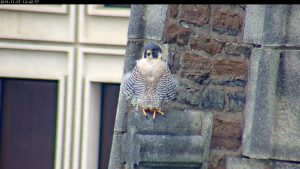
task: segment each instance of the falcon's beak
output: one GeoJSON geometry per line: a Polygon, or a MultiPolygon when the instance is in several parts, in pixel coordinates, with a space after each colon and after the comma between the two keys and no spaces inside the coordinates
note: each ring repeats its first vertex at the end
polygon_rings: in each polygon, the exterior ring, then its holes
{"type": "Polygon", "coordinates": [[[152,51],[151,50],[147,50],[147,58],[152,58],[152,51]]]}

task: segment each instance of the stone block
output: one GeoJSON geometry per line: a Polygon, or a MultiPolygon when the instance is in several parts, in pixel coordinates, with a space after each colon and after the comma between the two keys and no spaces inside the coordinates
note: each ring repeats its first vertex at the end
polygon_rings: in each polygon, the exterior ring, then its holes
{"type": "Polygon", "coordinates": [[[236,119],[224,119],[226,118],[216,116],[214,119],[213,124],[213,131],[212,135],[215,137],[229,138],[239,140],[241,140],[242,136],[242,122],[236,119]]]}
{"type": "Polygon", "coordinates": [[[300,73],[300,50],[280,50],[264,49],[254,49],[251,56],[250,74],[247,91],[247,95],[245,109],[245,125],[243,139],[243,154],[252,158],[285,160],[292,161],[300,161],[300,134],[299,130],[300,126],[299,120],[300,116],[300,105],[298,104],[300,101],[300,73]]]}
{"type": "Polygon", "coordinates": [[[286,40],[286,45],[289,46],[299,46],[300,44],[300,30],[299,26],[300,22],[300,5],[298,4],[294,4],[296,5],[290,5],[288,8],[289,11],[287,13],[289,17],[289,20],[287,21],[286,32],[286,37],[285,37],[287,41],[286,40]]]}
{"type": "Polygon", "coordinates": [[[144,8],[143,19],[144,19],[142,23],[146,24],[145,25],[144,30],[144,37],[150,40],[162,40],[163,32],[164,29],[167,10],[167,5],[143,5],[145,6],[144,8]]]}
{"type": "Polygon", "coordinates": [[[228,94],[229,103],[228,108],[229,106],[229,111],[231,112],[242,111],[244,110],[245,100],[246,100],[246,96],[244,92],[240,91],[241,92],[233,92],[228,94]]]}
{"type": "Polygon", "coordinates": [[[189,36],[191,32],[189,29],[185,28],[184,28],[180,26],[176,23],[173,23],[170,21],[166,23],[164,38],[166,42],[171,43],[176,43],[176,42],[183,45],[188,43],[189,37],[189,36]]]}
{"type": "Polygon", "coordinates": [[[111,155],[110,167],[121,168],[122,166],[130,169],[139,168],[143,169],[148,168],[201,168],[206,169],[208,164],[213,117],[211,113],[203,112],[196,110],[176,111],[164,112],[166,113],[164,117],[158,115],[154,121],[150,115],[146,118],[140,111],[130,110],[130,111],[127,117],[127,132],[123,133],[115,133],[115,137],[112,150],[115,154],[111,155]]]}
{"type": "Polygon", "coordinates": [[[233,139],[229,138],[217,137],[213,136],[211,140],[211,146],[213,149],[224,150],[232,151],[234,152],[238,150],[241,146],[241,140],[233,139]]]}
{"type": "Polygon", "coordinates": [[[196,54],[188,52],[186,53],[185,53],[182,59],[181,76],[187,78],[194,80],[200,83],[204,80],[208,78],[210,73],[211,65],[211,61],[209,58],[196,54]]]}
{"type": "Polygon", "coordinates": [[[226,169],[298,169],[300,168],[300,164],[291,163],[287,162],[280,161],[262,160],[253,159],[241,158],[233,157],[229,157],[228,156],[227,161],[226,169]]]}
{"type": "Polygon", "coordinates": [[[176,5],[172,4],[173,5],[168,5],[168,13],[171,18],[175,18],[178,14],[178,6],[180,5],[176,5]]]}
{"type": "Polygon", "coordinates": [[[245,25],[243,41],[249,43],[261,45],[266,46],[283,46],[287,45],[292,46],[299,45],[300,43],[299,36],[300,38],[300,30],[298,26],[296,26],[299,21],[300,14],[299,10],[299,6],[295,5],[247,5],[245,25]]]}
{"type": "Polygon", "coordinates": [[[243,23],[243,18],[238,14],[231,11],[226,11],[216,10],[213,15],[212,18],[212,25],[213,31],[217,32],[220,34],[226,34],[232,36],[236,36],[241,30],[243,23]]]}
{"type": "Polygon", "coordinates": [[[128,30],[127,37],[130,38],[142,38],[144,37],[145,23],[143,21],[144,6],[142,5],[131,5],[131,14],[130,14],[128,30]]]}
{"type": "Polygon", "coordinates": [[[188,23],[197,24],[195,25],[201,26],[207,23],[208,23],[210,15],[210,5],[181,5],[180,10],[181,10],[179,15],[179,19],[188,23]]]}
{"type": "Polygon", "coordinates": [[[225,42],[219,40],[206,38],[204,36],[198,35],[198,37],[196,38],[191,39],[190,45],[192,49],[199,50],[203,50],[207,53],[213,55],[214,55],[221,52],[225,44],[225,42]]]}
{"type": "Polygon", "coordinates": [[[182,78],[179,83],[179,86],[177,92],[176,100],[181,103],[184,103],[189,105],[196,106],[199,104],[202,91],[203,91],[203,86],[200,85],[196,83],[191,80],[184,78],[182,78]]]}
{"type": "Polygon", "coordinates": [[[162,39],[163,31],[164,29],[167,10],[167,5],[132,5],[131,8],[131,14],[129,20],[128,34],[128,38],[136,39],[141,38],[145,38],[153,40],[160,40],[162,39]]]}
{"type": "Polygon", "coordinates": [[[224,59],[222,60],[216,60],[212,65],[212,69],[211,74],[212,78],[214,81],[221,80],[224,82],[229,81],[239,80],[243,80],[246,81],[248,77],[248,67],[246,63],[242,61],[238,61],[229,59],[224,59]]]}
{"type": "Polygon", "coordinates": [[[224,48],[225,54],[228,55],[237,57],[239,56],[243,56],[245,60],[246,59],[250,59],[249,58],[251,54],[251,50],[252,50],[250,46],[242,45],[235,43],[227,43],[224,48]]]}
{"type": "Polygon", "coordinates": [[[225,103],[225,92],[223,91],[211,88],[208,88],[202,93],[201,104],[204,109],[210,109],[222,111],[224,109],[225,103]]]}

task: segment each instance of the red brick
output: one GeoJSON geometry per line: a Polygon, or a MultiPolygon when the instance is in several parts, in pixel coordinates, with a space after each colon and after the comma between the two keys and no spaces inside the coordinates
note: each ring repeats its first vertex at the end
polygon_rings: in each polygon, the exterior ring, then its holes
{"type": "Polygon", "coordinates": [[[221,34],[223,34],[225,33],[229,35],[236,36],[241,30],[242,24],[243,26],[243,18],[237,14],[231,11],[223,11],[217,10],[213,15],[212,20],[213,18],[213,25],[212,23],[213,30],[221,34]]]}
{"type": "Polygon", "coordinates": [[[192,49],[199,50],[203,50],[208,53],[212,55],[214,55],[221,52],[225,44],[225,42],[213,39],[206,38],[200,35],[196,38],[192,39],[190,45],[192,49]]]}
{"type": "Polygon", "coordinates": [[[168,5],[168,13],[170,17],[175,18],[177,16],[178,12],[178,5],[175,5],[171,4],[173,5],[168,5]]]}
{"type": "Polygon", "coordinates": [[[244,45],[233,43],[228,43],[224,48],[225,54],[233,56],[237,56],[244,55],[244,58],[249,58],[251,54],[252,49],[250,48],[252,47],[244,45]]]}
{"type": "Polygon", "coordinates": [[[182,71],[181,72],[182,77],[190,78],[191,79],[199,82],[205,79],[206,79],[209,74],[211,65],[211,60],[208,58],[196,54],[188,53],[187,51],[183,57],[182,71]]]}
{"type": "Polygon", "coordinates": [[[230,76],[231,78],[232,79],[247,80],[248,72],[248,68],[246,63],[241,61],[237,61],[228,59],[223,59],[225,60],[219,60],[215,61],[212,65],[212,75],[213,77],[224,76],[230,76]]]}
{"type": "Polygon", "coordinates": [[[170,43],[174,43],[176,42],[180,44],[185,45],[188,43],[189,37],[189,36],[191,32],[189,29],[181,27],[177,24],[175,23],[167,22],[165,30],[165,38],[166,42],[170,43]]]}
{"type": "Polygon", "coordinates": [[[180,9],[181,9],[181,11],[179,15],[179,19],[185,21],[189,23],[195,24],[199,26],[203,25],[207,23],[208,23],[210,14],[210,5],[182,5],[180,9]]]}
{"type": "Polygon", "coordinates": [[[213,127],[212,136],[226,138],[236,139],[240,140],[242,137],[242,126],[241,122],[236,120],[228,121],[225,120],[218,117],[216,117],[213,122],[213,127]]]}

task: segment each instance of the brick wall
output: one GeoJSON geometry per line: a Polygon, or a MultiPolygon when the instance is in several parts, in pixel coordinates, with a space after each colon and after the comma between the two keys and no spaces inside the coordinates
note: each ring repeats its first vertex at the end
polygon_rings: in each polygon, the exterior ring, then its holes
{"type": "Polygon", "coordinates": [[[218,169],[225,168],[226,156],[241,156],[241,146],[244,118],[243,112],[246,98],[245,89],[247,82],[248,74],[249,58],[251,54],[252,46],[247,44],[242,43],[245,12],[245,5],[168,5],[168,9],[165,23],[165,27],[163,37],[163,43],[168,43],[169,47],[169,57],[168,61],[172,72],[179,81],[179,88],[176,100],[172,102],[170,107],[178,109],[191,108],[212,112],[214,115],[214,121],[211,145],[210,163],[209,168],[214,169],[218,169]]]}

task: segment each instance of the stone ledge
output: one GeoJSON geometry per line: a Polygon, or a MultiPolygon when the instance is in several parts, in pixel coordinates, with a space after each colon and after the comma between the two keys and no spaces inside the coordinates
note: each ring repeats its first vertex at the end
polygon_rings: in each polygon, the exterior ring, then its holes
{"type": "Polygon", "coordinates": [[[300,168],[300,164],[291,163],[287,162],[278,161],[264,160],[260,160],[243,158],[229,157],[228,159],[227,157],[227,162],[226,169],[298,169],[300,168]]]}

